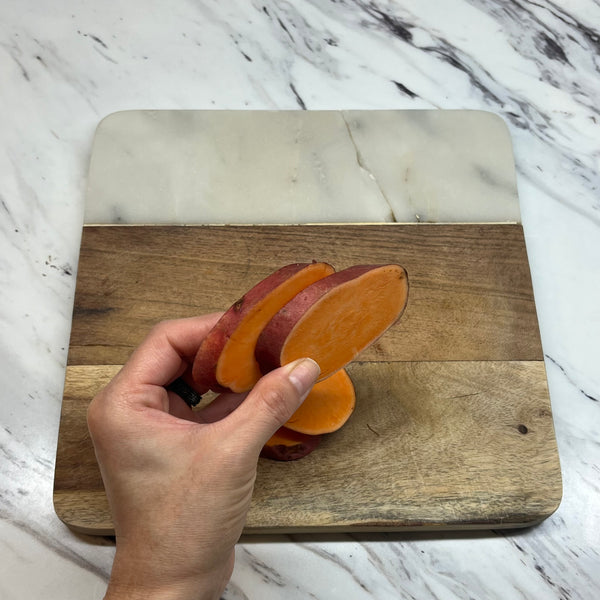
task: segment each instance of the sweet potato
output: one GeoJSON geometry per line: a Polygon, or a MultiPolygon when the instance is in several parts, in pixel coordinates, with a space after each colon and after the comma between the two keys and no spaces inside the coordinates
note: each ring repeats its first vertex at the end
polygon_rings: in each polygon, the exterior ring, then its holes
{"type": "Polygon", "coordinates": [[[285,427],[297,432],[312,435],[331,433],[341,428],[351,415],[355,406],[355,390],[351,379],[345,370],[341,369],[323,381],[315,385],[303,403],[286,423],[285,427]]]}
{"type": "Polygon", "coordinates": [[[196,355],[192,370],[192,375],[195,385],[200,388],[208,388],[217,392],[227,391],[244,392],[250,389],[262,375],[254,356],[255,344],[263,328],[276,313],[299,292],[314,282],[329,275],[334,272],[334,268],[325,263],[314,262],[288,265],[278,270],[256,285],[228,309],[203,341],[196,355]]]}
{"type": "Polygon", "coordinates": [[[268,441],[263,448],[260,454],[261,457],[268,458],[273,460],[286,461],[296,460],[304,457],[314,450],[320,443],[321,437],[317,435],[307,435],[290,430],[285,427],[281,427],[277,431],[268,441]]]}
{"type": "Polygon", "coordinates": [[[270,320],[258,338],[255,355],[262,372],[266,373],[280,366],[302,357],[310,357],[318,363],[321,369],[320,381],[341,369],[351,361],[364,349],[383,334],[401,315],[406,305],[408,294],[408,279],[405,269],[397,264],[384,265],[358,265],[330,275],[310,285],[295,296],[270,320]]]}

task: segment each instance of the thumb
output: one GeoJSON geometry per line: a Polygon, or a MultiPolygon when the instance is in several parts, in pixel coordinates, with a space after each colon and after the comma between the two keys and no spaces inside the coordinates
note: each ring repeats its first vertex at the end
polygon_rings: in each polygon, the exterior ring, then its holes
{"type": "Polygon", "coordinates": [[[225,426],[231,429],[236,445],[242,450],[255,450],[257,454],[278,428],[285,424],[310,392],[320,373],[319,365],[311,358],[302,358],[277,369],[262,377],[239,407],[227,417],[225,426]]]}

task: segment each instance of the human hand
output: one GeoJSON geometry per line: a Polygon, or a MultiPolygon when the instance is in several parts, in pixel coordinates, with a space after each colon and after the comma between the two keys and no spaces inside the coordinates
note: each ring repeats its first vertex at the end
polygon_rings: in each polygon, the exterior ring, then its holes
{"type": "Polygon", "coordinates": [[[116,553],[106,598],[207,599],[219,598],[233,571],[234,547],[241,534],[251,498],[259,454],[264,444],[278,428],[286,422],[307,395],[319,374],[318,365],[309,359],[302,359],[265,375],[248,394],[222,394],[203,410],[193,411],[173,392],[163,387],[188,372],[200,343],[221,315],[215,314],[202,317],[164,322],[156,326],[113,380],[93,399],[88,410],[88,424],[112,513],[116,536],[116,553]]]}

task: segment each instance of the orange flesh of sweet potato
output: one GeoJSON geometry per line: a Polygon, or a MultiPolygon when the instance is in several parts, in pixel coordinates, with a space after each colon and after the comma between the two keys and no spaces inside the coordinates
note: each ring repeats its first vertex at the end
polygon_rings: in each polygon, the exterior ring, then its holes
{"type": "Polygon", "coordinates": [[[318,447],[321,437],[317,435],[307,435],[290,430],[285,427],[281,427],[277,431],[268,441],[261,451],[260,456],[274,460],[285,461],[296,460],[304,457],[318,447]]]}
{"type": "Polygon", "coordinates": [[[354,409],[356,400],[354,387],[351,379],[345,370],[341,369],[323,381],[315,385],[303,403],[286,423],[285,427],[297,432],[312,435],[331,433],[341,428],[351,415],[354,409]]]}
{"type": "Polygon", "coordinates": [[[327,263],[308,263],[287,265],[260,282],[229,308],[216,325],[209,333],[198,350],[192,369],[192,374],[195,384],[218,392],[228,390],[239,393],[249,390],[260,378],[261,372],[254,356],[256,342],[263,328],[280,309],[300,291],[316,281],[333,273],[334,269],[327,263]]]}
{"type": "Polygon", "coordinates": [[[310,285],[297,295],[273,317],[261,334],[256,345],[256,357],[261,369],[265,373],[299,358],[308,356],[316,361],[321,369],[320,380],[323,380],[349,363],[364,349],[383,334],[401,315],[406,305],[408,294],[408,280],[406,272],[400,265],[363,265],[355,266],[333,274],[310,285]]]}

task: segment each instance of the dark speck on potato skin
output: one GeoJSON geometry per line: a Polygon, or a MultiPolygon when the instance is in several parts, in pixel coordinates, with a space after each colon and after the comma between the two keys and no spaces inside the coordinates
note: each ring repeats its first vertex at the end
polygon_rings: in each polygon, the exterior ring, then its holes
{"type": "Polygon", "coordinates": [[[242,308],[244,303],[245,297],[246,296],[243,296],[235,302],[233,306],[234,311],[238,312],[241,311],[242,308]]]}

